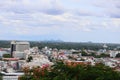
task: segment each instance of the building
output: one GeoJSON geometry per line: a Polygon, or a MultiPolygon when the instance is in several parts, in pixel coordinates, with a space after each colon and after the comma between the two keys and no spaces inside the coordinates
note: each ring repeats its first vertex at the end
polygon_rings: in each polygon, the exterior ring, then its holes
{"type": "Polygon", "coordinates": [[[115,58],[116,56],[119,52],[120,51],[110,51],[109,55],[110,53],[110,57],[115,58]]]}
{"type": "Polygon", "coordinates": [[[14,54],[12,53],[16,51],[19,52],[24,52],[24,51],[29,49],[30,47],[30,46],[29,42],[20,42],[12,41],[11,44],[11,56],[12,58],[14,54]]]}
{"type": "Polygon", "coordinates": [[[103,53],[105,53],[107,50],[108,47],[105,43],[103,46],[104,51],[103,49],[103,53]]]}
{"type": "Polygon", "coordinates": [[[26,53],[25,52],[15,51],[13,52],[13,56],[14,58],[25,59],[26,57],[26,53]]]}

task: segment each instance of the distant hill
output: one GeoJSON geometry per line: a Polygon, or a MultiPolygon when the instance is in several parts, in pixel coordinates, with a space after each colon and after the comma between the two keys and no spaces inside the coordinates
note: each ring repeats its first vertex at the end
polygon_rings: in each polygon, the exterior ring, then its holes
{"type": "MultiPolygon", "coordinates": [[[[51,40],[49,41],[29,41],[31,46],[31,47],[36,46],[38,46],[40,49],[46,46],[50,47],[51,48],[66,49],[88,49],[95,50],[102,49],[104,44],[106,44],[110,50],[111,49],[112,49],[120,47],[120,44],[106,43],[99,43],[85,42],[65,42],[57,40],[56,41],[52,40],[54,41],[51,40]]],[[[12,41],[3,40],[0,40],[0,47],[7,48],[11,47],[10,46],[10,42],[12,41]]]]}

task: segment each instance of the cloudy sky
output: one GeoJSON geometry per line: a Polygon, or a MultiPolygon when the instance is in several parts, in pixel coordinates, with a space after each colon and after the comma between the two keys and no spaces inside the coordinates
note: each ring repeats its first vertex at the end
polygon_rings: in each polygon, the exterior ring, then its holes
{"type": "Polygon", "coordinates": [[[60,40],[72,42],[86,42],[90,41],[95,42],[105,42],[116,43],[120,43],[120,0],[0,0],[0,40],[60,40]]]}

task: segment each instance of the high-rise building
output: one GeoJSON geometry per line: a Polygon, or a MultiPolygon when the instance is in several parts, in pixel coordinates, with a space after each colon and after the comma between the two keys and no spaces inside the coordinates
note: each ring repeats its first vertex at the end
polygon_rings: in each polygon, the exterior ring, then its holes
{"type": "Polygon", "coordinates": [[[24,52],[24,50],[28,50],[30,47],[30,46],[29,42],[20,42],[12,41],[11,44],[11,57],[13,57],[13,52],[17,51],[22,52],[24,52]]]}

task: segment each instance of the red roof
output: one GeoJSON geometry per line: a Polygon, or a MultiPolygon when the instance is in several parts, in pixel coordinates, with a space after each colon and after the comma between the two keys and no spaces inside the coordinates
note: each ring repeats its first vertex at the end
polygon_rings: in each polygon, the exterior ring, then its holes
{"type": "Polygon", "coordinates": [[[10,61],[16,61],[20,59],[16,58],[3,58],[3,60],[10,61]]]}

